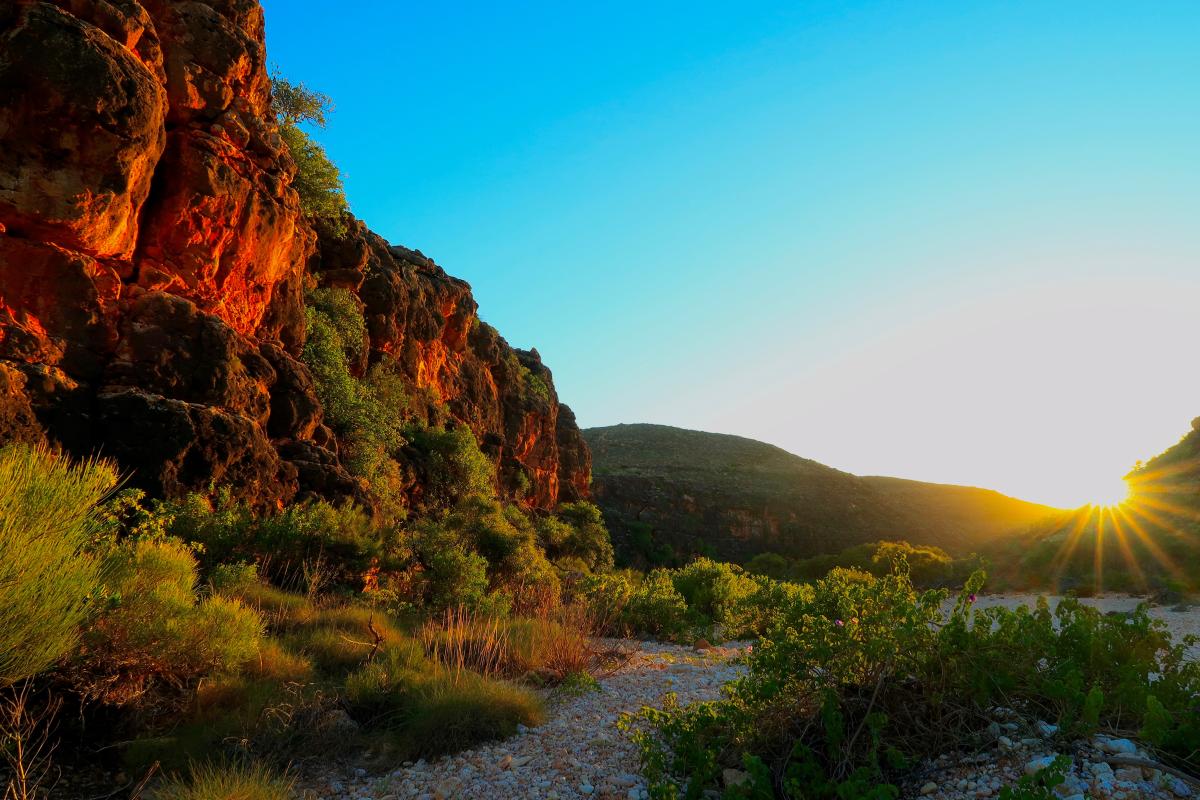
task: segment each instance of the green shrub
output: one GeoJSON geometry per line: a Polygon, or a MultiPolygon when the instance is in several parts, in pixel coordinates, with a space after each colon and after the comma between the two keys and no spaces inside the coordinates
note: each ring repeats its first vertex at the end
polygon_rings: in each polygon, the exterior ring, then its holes
{"type": "Polygon", "coordinates": [[[625,611],[634,593],[634,585],[628,574],[619,572],[584,576],[575,586],[574,590],[579,599],[588,609],[590,615],[601,632],[607,634],[626,632],[625,611]]]}
{"type": "Polygon", "coordinates": [[[101,578],[100,563],[87,549],[104,528],[97,507],[118,482],[115,470],[104,461],[85,461],[74,464],[44,449],[10,444],[0,450],[0,687],[36,675],[71,653],[77,643],[80,628],[99,589],[101,578]]]}
{"type": "Polygon", "coordinates": [[[518,723],[530,727],[541,724],[544,720],[544,711],[540,700],[531,691],[507,682],[487,679],[470,672],[438,674],[420,685],[418,699],[403,731],[403,739],[412,755],[428,758],[459,751],[483,742],[506,738],[516,734],[518,723]]]}
{"type": "Polygon", "coordinates": [[[655,540],[653,525],[643,522],[634,521],[626,524],[630,546],[640,561],[638,565],[650,568],[674,565],[678,563],[679,557],[675,550],[669,544],[655,540]]]}
{"type": "Polygon", "coordinates": [[[323,501],[288,506],[274,514],[256,514],[247,504],[234,502],[227,490],[220,490],[214,501],[196,493],[177,502],[162,504],[160,509],[172,518],[167,529],[175,536],[200,546],[204,564],[211,569],[237,562],[256,564],[257,573],[278,585],[308,590],[314,587],[362,589],[363,575],[373,562],[385,556],[394,542],[394,530],[374,524],[366,512],[352,505],[335,507],[323,501]]]}
{"type": "Polygon", "coordinates": [[[70,672],[80,694],[115,705],[179,694],[201,676],[236,669],[256,658],[263,625],[257,614],[237,601],[215,595],[198,601],[196,561],[190,551],[179,542],[140,540],[123,545],[108,558],[107,568],[110,605],[88,625],[79,654],[70,672]]]}
{"type": "Polygon", "coordinates": [[[1021,777],[1016,785],[1002,788],[998,800],[1056,800],[1060,795],[1055,792],[1055,788],[1063,784],[1071,763],[1070,757],[1058,756],[1049,765],[1039,768],[1034,774],[1021,777]]]}
{"type": "Polygon", "coordinates": [[[567,524],[568,532],[555,546],[546,550],[554,557],[575,557],[584,562],[591,570],[601,572],[612,568],[614,561],[614,553],[611,539],[600,510],[596,505],[587,502],[561,504],[556,513],[557,521],[567,524]]]}
{"type": "Polygon", "coordinates": [[[725,635],[736,637],[748,631],[750,626],[746,602],[760,586],[739,567],[705,558],[699,558],[672,574],[672,582],[678,592],[683,596],[693,620],[702,625],[710,626],[714,624],[720,628],[725,635]]]}
{"type": "Polygon", "coordinates": [[[680,636],[688,630],[690,624],[686,599],[675,587],[669,570],[657,569],[649,573],[641,583],[632,592],[621,614],[621,622],[630,632],[647,633],[670,638],[680,636]]]}
{"type": "Polygon", "coordinates": [[[404,434],[418,456],[425,475],[422,485],[422,505],[426,510],[448,508],[473,495],[491,497],[495,490],[495,472],[493,462],[481,452],[473,433],[463,426],[441,429],[413,423],[404,429],[404,434]]]}
{"type": "Polygon", "coordinates": [[[462,501],[441,520],[425,520],[415,528],[417,552],[425,571],[427,585],[426,600],[436,609],[462,604],[477,609],[488,588],[511,597],[514,608],[522,612],[557,605],[562,594],[558,575],[540,547],[535,527],[521,510],[484,497],[472,496],[462,501]]]}
{"type": "Polygon", "coordinates": [[[367,336],[367,327],[360,302],[352,292],[344,288],[317,288],[309,291],[306,296],[306,304],[315,314],[320,315],[322,322],[332,327],[339,345],[351,361],[358,362],[366,354],[367,336]]]}
{"type": "Polygon", "coordinates": [[[1052,615],[1044,601],[1036,608],[975,610],[972,601],[983,575],[973,576],[951,612],[943,611],[944,591],[917,592],[904,572],[877,578],[861,571],[834,569],[808,593],[797,593],[747,658],[748,674],[727,687],[725,699],[684,709],[673,706],[641,715],[653,725],[638,734],[644,765],[659,797],[683,789],[690,798],[715,785],[724,767],[748,769],[755,791],[813,798],[892,797],[908,766],[981,736],[996,705],[1019,708],[1032,717],[1056,721],[1068,735],[1085,733],[1096,726],[1144,727],[1178,763],[1195,769],[1200,742],[1193,709],[1200,698],[1200,664],[1185,657],[1190,641],[1175,644],[1143,608],[1127,617],[1110,617],[1066,599],[1052,615]]]}
{"type": "Polygon", "coordinates": [[[488,588],[487,559],[467,547],[454,536],[432,522],[427,522],[419,530],[416,541],[416,551],[424,567],[421,574],[423,587],[421,600],[423,604],[436,611],[458,606],[476,608],[482,601],[488,588]]]}
{"type": "Polygon", "coordinates": [[[157,800],[290,800],[293,796],[294,781],[276,774],[261,764],[209,764],[193,765],[187,778],[172,776],[155,789],[154,795],[157,800]]]}

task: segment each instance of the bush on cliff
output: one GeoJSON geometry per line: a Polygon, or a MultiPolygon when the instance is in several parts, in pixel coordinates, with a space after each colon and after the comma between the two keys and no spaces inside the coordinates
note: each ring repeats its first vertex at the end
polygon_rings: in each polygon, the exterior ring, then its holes
{"type": "Polygon", "coordinates": [[[336,228],[342,228],[341,216],[349,209],[340,172],[328,157],[324,149],[299,127],[303,122],[323,129],[326,124],[326,116],[332,109],[332,102],[326,95],[309,90],[303,83],[293,84],[276,74],[272,79],[272,101],[279,125],[280,134],[298,168],[292,184],[299,194],[302,211],[309,216],[328,218],[336,228]]]}
{"type": "Polygon", "coordinates": [[[495,471],[492,462],[480,449],[473,433],[464,427],[437,428],[414,421],[403,428],[403,434],[424,468],[420,506],[427,511],[452,507],[455,503],[472,496],[490,497],[495,493],[495,471]]]}
{"type": "Polygon", "coordinates": [[[0,449],[0,686],[11,684],[42,672],[71,652],[78,641],[80,627],[89,612],[101,582],[101,563],[88,549],[104,527],[96,509],[117,483],[117,474],[109,464],[98,460],[73,463],[44,449],[15,444],[0,449]]]}
{"type": "Polygon", "coordinates": [[[311,292],[307,314],[307,337],[302,355],[312,374],[317,392],[325,411],[325,420],[343,443],[342,461],[350,473],[365,480],[368,489],[385,519],[402,519],[406,512],[402,494],[404,481],[400,468],[392,457],[393,453],[407,442],[401,429],[408,414],[407,397],[379,364],[369,373],[367,380],[358,379],[351,371],[350,358],[360,359],[364,345],[365,321],[356,300],[344,288],[311,292]]]}

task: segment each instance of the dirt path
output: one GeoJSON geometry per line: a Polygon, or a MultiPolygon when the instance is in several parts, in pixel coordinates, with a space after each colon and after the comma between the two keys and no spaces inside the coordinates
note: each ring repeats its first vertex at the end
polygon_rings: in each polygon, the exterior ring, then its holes
{"type": "Polygon", "coordinates": [[[735,646],[699,651],[689,647],[647,642],[638,644],[640,650],[621,670],[600,680],[600,690],[571,697],[549,695],[547,723],[521,732],[515,737],[428,763],[423,761],[401,767],[385,777],[331,780],[320,794],[321,798],[367,800],[420,800],[481,799],[580,800],[593,797],[608,800],[634,800],[647,797],[635,747],[615,725],[622,712],[634,712],[647,705],[660,707],[666,694],[674,691],[683,704],[720,697],[720,687],[741,673],[741,667],[729,661],[740,651],[735,646]]]}

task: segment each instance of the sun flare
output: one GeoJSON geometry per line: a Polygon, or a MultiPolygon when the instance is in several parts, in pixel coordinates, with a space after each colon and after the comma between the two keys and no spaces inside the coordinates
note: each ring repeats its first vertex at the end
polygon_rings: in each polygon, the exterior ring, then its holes
{"type": "Polygon", "coordinates": [[[1130,489],[1128,483],[1121,478],[1098,488],[1092,491],[1085,504],[1105,508],[1112,508],[1120,506],[1128,500],[1130,495],[1130,489]]]}

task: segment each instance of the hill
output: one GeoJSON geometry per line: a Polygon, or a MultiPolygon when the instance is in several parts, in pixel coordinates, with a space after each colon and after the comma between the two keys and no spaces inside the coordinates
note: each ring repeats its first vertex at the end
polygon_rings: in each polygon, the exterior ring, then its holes
{"type": "Polygon", "coordinates": [[[644,423],[586,429],[582,432],[593,456],[593,494],[604,512],[616,545],[633,560],[654,563],[700,552],[741,562],[766,551],[796,558],[835,552],[850,546],[885,539],[902,539],[963,553],[1014,527],[1025,526],[1053,512],[1050,508],[1012,498],[988,490],[885,478],[862,478],[798,456],[772,445],[740,437],[644,423]]]}
{"type": "Polygon", "coordinates": [[[948,531],[959,530],[964,531],[973,545],[1007,534],[1056,515],[1060,511],[1051,507],[1014,498],[994,490],[969,486],[925,482],[893,477],[869,476],[860,478],[899,506],[948,531]]]}

